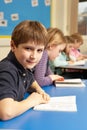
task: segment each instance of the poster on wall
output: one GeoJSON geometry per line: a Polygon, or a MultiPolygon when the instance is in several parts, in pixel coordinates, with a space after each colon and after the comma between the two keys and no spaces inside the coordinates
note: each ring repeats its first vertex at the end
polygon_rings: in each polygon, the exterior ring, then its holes
{"type": "Polygon", "coordinates": [[[48,28],[49,26],[50,28],[50,10],[51,0],[0,0],[0,36],[7,35],[11,35],[12,32],[15,26],[20,22],[24,20],[32,20],[41,22],[44,26],[48,28]]]}

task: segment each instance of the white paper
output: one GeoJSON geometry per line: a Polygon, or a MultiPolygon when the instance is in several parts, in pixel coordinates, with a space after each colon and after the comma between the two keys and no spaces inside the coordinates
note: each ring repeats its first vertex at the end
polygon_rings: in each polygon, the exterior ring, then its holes
{"type": "Polygon", "coordinates": [[[0,26],[5,27],[7,26],[7,20],[0,20],[0,26]]]}
{"type": "Polygon", "coordinates": [[[12,0],[4,0],[4,1],[6,4],[11,3],[12,3],[12,0]]]}
{"type": "Polygon", "coordinates": [[[11,20],[14,21],[19,20],[19,14],[17,13],[15,14],[11,14],[11,20]]]}
{"type": "Polygon", "coordinates": [[[31,0],[32,7],[38,6],[39,2],[38,4],[38,0],[31,0]]]}
{"type": "Polygon", "coordinates": [[[46,104],[41,104],[34,107],[34,110],[51,111],[63,111],[72,112],[76,112],[77,111],[76,100],[76,96],[65,96],[61,97],[51,97],[50,101],[46,104]]]}
{"type": "Polygon", "coordinates": [[[74,78],[76,79],[64,79],[64,81],[57,81],[55,82],[59,83],[63,84],[61,83],[66,84],[64,83],[68,84],[71,83],[69,84],[73,83],[71,84],[77,83],[78,84],[82,82],[82,80],[78,78],[74,78]]]}
{"type": "Polygon", "coordinates": [[[0,12],[0,20],[3,20],[4,18],[4,12],[0,12]]]}
{"type": "Polygon", "coordinates": [[[70,66],[75,65],[85,65],[86,60],[85,62],[85,60],[81,60],[77,61],[73,62],[75,63],[69,64],[70,66]]]}
{"type": "Polygon", "coordinates": [[[51,0],[45,0],[45,4],[46,6],[50,6],[51,0]]]}
{"type": "Polygon", "coordinates": [[[55,86],[58,87],[85,87],[85,85],[81,79],[66,79],[63,81],[55,81],[55,86]]]}

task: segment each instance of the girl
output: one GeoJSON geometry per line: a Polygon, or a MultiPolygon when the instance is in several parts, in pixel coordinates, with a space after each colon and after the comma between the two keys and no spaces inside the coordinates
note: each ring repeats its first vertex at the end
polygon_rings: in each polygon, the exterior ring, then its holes
{"type": "Polygon", "coordinates": [[[65,79],[61,76],[57,75],[54,74],[50,68],[49,64],[49,60],[51,61],[55,59],[63,49],[65,44],[64,33],[63,35],[62,31],[57,28],[48,28],[50,29],[46,29],[48,30],[47,41],[47,45],[45,49],[42,57],[39,63],[39,64],[36,65],[34,72],[34,76],[36,80],[40,86],[50,85],[53,84],[54,81],[57,80],[61,80],[65,79]]]}
{"type": "MultiPolygon", "coordinates": [[[[73,62],[73,61],[69,59],[69,54],[72,47],[73,47],[74,41],[71,37],[72,36],[65,36],[65,40],[66,42],[64,47],[62,51],[58,57],[57,56],[53,62],[53,64],[54,68],[59,66],[64,65],[72,64],[73,62]]],[[[56,69],[55,73],[62,74],[63,69],[62,71],[59,67],[58,69],[56,69]]]]}
{"type": "Polygon", "coordinates": [[[83,40],[82,36],[78,33],[75,33],[70,36],[72,37],[74,41],[74,45],[72,49],[71,50],[69,55],[71,60],[75,61],[82,60],[86,58],[87,58],[87,55],[83,55],[79,50],[80,46],[83,44],[83,40]]]}

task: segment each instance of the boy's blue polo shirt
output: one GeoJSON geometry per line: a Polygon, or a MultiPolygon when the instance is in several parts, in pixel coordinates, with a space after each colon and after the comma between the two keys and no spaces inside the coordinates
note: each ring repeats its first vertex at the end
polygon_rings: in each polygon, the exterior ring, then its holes
{"type": "Polygon", "coordinates": [[[21,101],[24,97],[24,95],[27,91],[27,90],[31,85],[34,81],[34,78],[32,72],[29,70],[25,70],[22,65],[18,62],[15,56],[12,52],[10,52],[7,57],[0,62],[0,100],[6,98],[12,98],[17,101],[21,101]]]}

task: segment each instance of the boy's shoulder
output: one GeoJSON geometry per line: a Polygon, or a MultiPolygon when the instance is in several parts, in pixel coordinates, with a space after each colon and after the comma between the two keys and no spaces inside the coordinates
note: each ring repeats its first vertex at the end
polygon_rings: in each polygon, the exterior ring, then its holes
{"type": "Polygon", "coordinates": [[[10,61],[5,58],[5,60],[4,58],[1,62],[0,60],[0,70],[7,70],[12,71],[12,69],[15,69],[15,65],[10,62],[10,61]]]}

